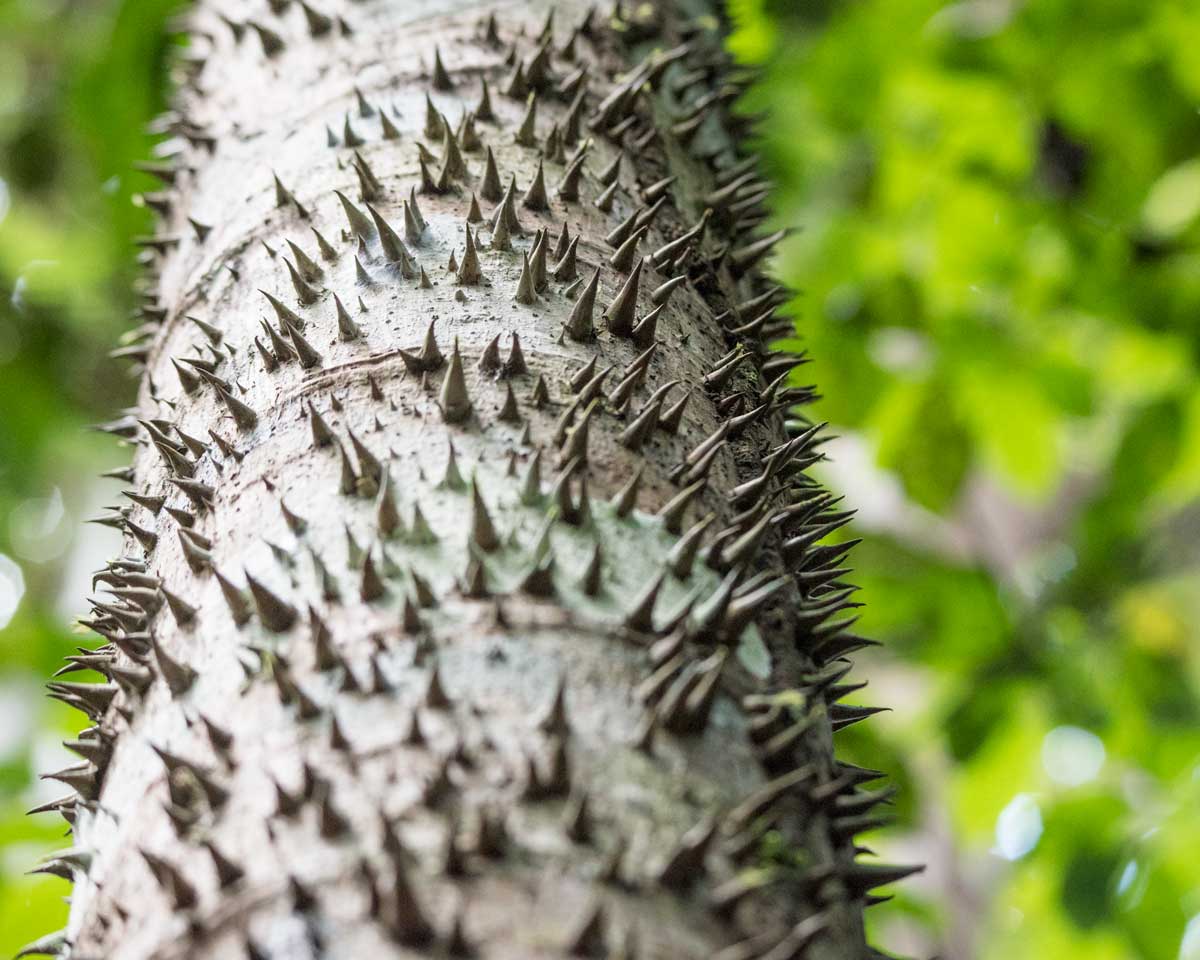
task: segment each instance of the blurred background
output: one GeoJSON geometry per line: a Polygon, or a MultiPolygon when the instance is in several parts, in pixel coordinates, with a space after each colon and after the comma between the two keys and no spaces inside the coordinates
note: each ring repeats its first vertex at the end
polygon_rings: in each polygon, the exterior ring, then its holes
{"type": "MultiPolygon", "coordinates": [[[[800,292],[790,306],[813,361],[800,372],[826,395],[811,413],[838,433],[822,475],[858,509],[856,575],[864,590],[863,631],[886,645],[859,660],[871,702],[894,711],[838,734],[847,758],[895,773],[897,825],[866,838],[884,856],[929,866],[871,914],[873,936],[894,953],[951,960],[1042,958],[1200,960],[1200,114],[1200,5],[1182,0],[732,0],[735,54],[765,71],[744,109],[762,115],[760,151],[777,184],[776,220],[802,229],[784,245],[776,271],[800,292]]],[[[66,883],[25,873],[42,853],[65,844],[61,820],[22,813],[62,791],[38,783],[34,773],[70,762],[57,744],[79,721],[42,695],[41,683],[81,638],[72,630],[93,569],[116,549],[112,530],[82,524],[121,489],[94,476],[125,461],[120,449],[86,424],[112,419],[133,385],[106,355],[130,323],[134,237],[150,226],[132,197],[154,184],[130,170],[151,149],[144,125],[162,105],[173,0],[0,0],[0,957],[62,923],[66,883]]]]}

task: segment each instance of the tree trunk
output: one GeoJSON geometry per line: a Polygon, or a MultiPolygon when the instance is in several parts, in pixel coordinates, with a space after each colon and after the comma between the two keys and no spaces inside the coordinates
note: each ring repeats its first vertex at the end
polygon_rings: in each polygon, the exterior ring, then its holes
{"type": "Polygon", "coordinates": [[[50,685],[95,722],[73,745],[85,762],[54,775],[76,791],[51,807],[72,822],[75,846],[45,866],[76,881],[68,927],[32,949],[76,958],[411,957],[849,958],[867,956],[860,915],[872,889],[904,871],[855,861],[854,837],[886,794],[860,789],[876,775],[834,760],[831,731],[871,712],[837,704],[851,649],[842,547],[816,543],[847,519],[802,472],[817,457],[818,431],[785,416],[813,393],[786,383],[802,357],[768,346],[791,329],[773,310],[786,298],[758,269],[777,237],[759,237],[765,183],[735,147],[749,127],[728,109],[747,76],[727,66],[718,21],[694,2],[641,6],[627,17],[588,13],[584,5],[421,0],[352,2],[334,16],[284,0],[246,18],[208,0],[190,12],[192,46],[157,174],[166,187],[145,200],[163,215],[160,234],[146,240],[145,324],[118,353],[144,365],[137,409],[109,428],[137,443],[126,508],[113,517],[128,532],[127,553],[99,574],[91,625],[107,642],[68,669],[98,669],[107,683],[50,685]]]}

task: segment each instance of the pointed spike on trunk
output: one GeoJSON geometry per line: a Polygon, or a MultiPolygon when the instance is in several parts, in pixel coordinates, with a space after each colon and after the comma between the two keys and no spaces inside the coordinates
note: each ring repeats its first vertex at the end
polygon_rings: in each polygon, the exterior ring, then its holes
{"type": "Polygon", "coordinates": [[[431,79],[434,89],[441,91],[449,91],[453,89],[454,85],[443,63],[440,53],[440,49],[435,46],[433,66],[431,74],[431,79]]]}
{"type": "Polygon", "coordinates": [[[610,186],[618,181],[623,158],[623,154],[618,152],[613,159],[600,173],[597,178],[598,182],[605,186],[610,186]]]}
{"type": "Polygon", "coordinates": [[[625,273],[629,272],[633,265],[634,258],[637,252],[637,247],[648,228],[642,227],[631,234],[612,255],[609,259],[609,265],[620,272],[625,273]]]}
{"type": "Polygon", "coordinates": [[[515,394],[510,383],[505,383],[505,397],[501,409],[497,415],[498,419],[504,422],[511,423],[519,423],[521,419],[519,408],[515,394]]]}
{"type": "Polygon", "coordinates": [[[162,647],[157,640],[152,640],[152,648],[159,671],[171,692],[173,696],[180,697],[190,689],[196,678],[197,674],[190,666],[171,657],[162,647]]]}
{"type": "Polygon", "coordinates": [[[272,173],[274,188],[275,204],[277,208],[282,208],[288,206],[294,202],[293,194],[284,185],[276,173],[272,173]]]}
{"type": "Polygon", "coordinates": [[[485,373],[495,373],[500,367],[499,342],[501,337],[497,333],[485,348],[481,355],[477,365],[479,370],[485,373]]]}
{"type": "Polygon", "coordinates": [[[389,117],[384,109],[380,109],[379,114],[381,126],[381,135],[383,140],[397,140],[401,138],[400,131],[389,117]]]}
{"type": "Polygon", "coordinates": [[[334,192],[340,202],[350,228],[349,232],[352,236],[366,240],[374,236],[375,230],[369,217],[360,209],[341,191],[335,190],[334,192]]]}
{"type": "Polygon", "coordinates": [[[299,616],[296,608],[246,572],[245,577],[260,620],[267,629],[276,633],[286,632],[293,626],[299,616]]]}
{"type": "Polygon", "coordinates": [[[596,268],[592,276],[578,298],[573,305],[566,323],[566,330],[569,336],[574,340],[582,342],[594,338],[593,315],[596,297],[599,287],[600,269],[596,268]]]}
{"type": "Polygon", "coordinates": [[[637,495],[639,489],[644,468],[640,463],[630,478],[614,497],[612,503],[616,515],[620,518],[628,517],[636,505],[637,495]]]}
{"type": "Polygon", "coordinates": [[[427,327],[421,350],[418,356],[419,366],[422,371],[433,371],[439,368],[444,362],[444,357],[440,350],[436,337],[435,321],[431,321],[427,327]]]}
{"type": "Polygon", "coordinates": [[[535,408],[540,409],[544,407],[550,400],[548,385],[543,374],[539,374],[538,378],[535,382],[533,390],[531,394],[531,402],[535,408]]]}
{"type": "Polygon", "coordinates": [[[392,263],[398,263],[403,265],[412,263],[411,255],[403,243],[399,235],[383,217],[375,207],[368,203],[367,208],[379,237],[382,250],[386,259],[392,263]]]}
{"type": "Polygon", "coordinates": [[[424,232],[427,228],[427,223],[424,218],[418,202],[416,188],[412,186],[406,208],[406,212],[411,215],[418,230],[424,232]]]}
{"type": "Polygon", "coordinates": [[[390,478],[389,472],[385,469],[382,474],[376,512],[378,526],[384,537],[404,536],[406,532],[395,499],[394,490],[390,478]]]}
{"type": "Polygon", "coordinates": [[[325,271],[314,261],[292,240],[288,239],[287,243],[292,253],[296,267],[305,281],[314,282],[320,279],[325,271]]]}
{"type": "Polygon", "coordinates": [[[321,364],[321,356],[299,330],[293,327],[289,329],[291,344],[298,358],[301,365],[304,369],[311,369],[321,364]]]}
{"type": "Polygon", "coordinates": [[[502,210],[498,210],[493,226],[492,235],[490,241],[490,246],[492,250],[512,251],[511,232],[502,210]]]}
{"type": "Polygon", "coordinates": [[[447,489],[459,491],[466,489],[466,484],[457,463],[457,455],[452,442],[448,447],[448,455],[441,486],[447,489]]]}
{"type": "Polygon", "coordinates": [[[328,425],[309,399],[308,409],[311,432],[314,446],[319,447],[329,446],[334,440],[334,436],[328,425]]]}
{"type": "Polygon", "coordinates": [[[641,632],[653,632],[654,628],[653,619],[654,608],[665,576],[660,572],[646,587],[636,599],[625,617],[625,625],[631,629],[641,632]]]}
{"type": "Polygon", "coordinates": [[[377,570],[373,557],[372,551],[368,550],[365,555],[361,572],[359,594],[362,600],[369,603],[383,598],[387,592],[381,576],[377,570]]]}
{"type": "Polygon", "coordinates": [[[645,259],[638,261],[615,298],[606,309],[603,316],[607,322],[609,331],[617,336],[626,337],[631,336],[637,308],[637,300],[641,275],[645,259]]]}
{"type": "Polygon", "coordinates": [[[605,242],[611,247],[615,248],[620,247],[637,228],[638,211],[634,211],[605,237],[605,242]]]}
{"type": "Polygon", "coordinates": [[[510,175],[510,181],[500,205],[500,209],[510,231],[516,234],[522,234],[524,230],[517,213],[517,195],[516,174],[510,175]]]}
{"type": "Polygon", "coordinates": [[[239,400],[219,385],[214,384],[214,388],[240,430],[246,431],[253,430],[257,424],[258,420],[256,412],[246,404],[239,400]]]}
{"type": "Polygon", "coordinates": [[[595,207],[604,213],[611,213],[618,185],[619,184],[615,181],[603,189],[593,202],[595,207]]]}
{"type": "Polygon", "coordinates": [[[281,325],[285,329],[291,327],[302,330],[306,327],[304,319],[297,314],[276,297],[262,289],[258,290],[268,301],[281,325]]]}
{"type": "Polygon", "coordinates": [[[500,547],[500,542],[486,505],[480,492],[478,481],[471,484],[472,494],[471,536],[474,542],[485,552],[492,552],[500,547]]]}
{"type": "Polygon", "coordinates": [[[382,481],[383,475],[383,467],[381,462],[357,436],[354,432],[347,428],[347,433],[359,464],[359,474],[356,486],[356,492],[363,496],[375,496],[382,481]]]}
{"type": "Polygon", "coordinates": [[[528,254],[523,254],[522,269],[514,297],[517,302],[528,305],[538,302],[530,263],[528,254]]]}
{"type": "Polygon", "coordinates": [[[484,176],[479,189],[479,194],[486,200],[492,203],[498,203],[503,198],[503,188],[492,148],[488,146],[486,154],[484,176]]]}
{"type": "Polygon", "coordinates": [[[514,99],[521,99],[526,97],[529,92],[523,64],[517,59],[512,72],[506,82],[502,92],[508,97],[514,99]]]}
{"type": "Polygon", "coordinates": [[[568,202],[578,201],[580,183],[582,178],[584,157],[579,157],[568,165],[556,189],[557,194],[561,200],[568,202]]]}
{"type": "Polygon", "coordinates": [[[548,237],[544,229],[539,231],[530,255],[530,260],[534,287],[537,292],[544,292],[548,286],[548,276],[547,259],[548,237]]]}
{"type": "Polygon", "coordinates": [[[541,451],[536,451],[529,462],[521,482],[520,502],[526,506],[533,506],[541,502],[542,495],[541,490],[541,451]]]}
{"type": "Polygon", "coordinates": [[[456,337],[447,371],[443,380],[439,396],[439,402],[443,419],[449,423],[462,423],[472,414],[472,405],[466,386],[464,371],[457,338],[456,337]]]}
{"type": "Polygon", "coordinates": [[[581,463],[587,463],[590,424],[600,401],[593,398],[588,404],[577,424],[569,432],[564,443],[560,462],[565,463],[577,460],[581,463]]]}
{"type": "Polygon", "coordinates": [[[635,452],[639,451],[659,420],[662,402],[660,398],[655,398],[647,402],[640,412],[625,428],[619,436],[619,442],[628,449],[635,452]]]}
{"type": "Polygon", "coordinates": [[[668,280],[655,289],[650,296],[651,302],[657,306],[661,306],[666,304],[670,298],[671,294],[683,284],[687,279],[686,275],[681,275],[668,280]]]}
{"type": "Polygon", "coordinates": [[[717,831],[717,824],[715,818],[706,818],[686,832],[658,874],[657,881],[665,887],[679,888],[692,883],[704,875],[705,870],[704,863],[706,854],[717,831]]]}
{"type": "Polygon", "coordinates": [[[476,193],[472,192],[470,205],[467,216],[467,223],[478,224],[484,220],[478,201],[476,193]]]}
{"type": "Polygon", "coordinates": [[[522,199],[522,205],[527,209],[535,211],[544,211],[549,209],[547,194],[545,183],[544,164],[540,159],[538,167],[534,178],[522,199]]]}
{"type": "Polygon", "coordinates": [[[659,513],[667,530],[676,535],[680,534],[684,515],[688,506],[704,487],[707,482],[701,478],[685,488],[663,506],[659,513]]]}
{"type": "Polygon", "coordinates": [[[333,25],[333,19],[317,10],[303,0],[299,0],[299,4],[304,14],[305,22],[311,36],[315,38],[324,36],[329,33],[333,25]]]}
{"type": "Polygon", "coordinates": [[[332,295],[335,303],[336,318],[339,339],[345,342],[353,341],[362,337],[363,333],[361,328],[353,319],[336,293],[332,295]]]}
{"type": "Polygon", "coordinates": [[[439,710],[444,710],[452,707],[452,702],[444,689],[438,667],[435,662],[430,671],[424,696],[424,706],[430,709],[439,710]]]}
{"type": "Polygon", "coordinates": [[[189,603],[177,594],[169,590],[164,586],[159,587],[177,624],[182,627],[186,627],[194,621],[198,612],[198,608],[189,603]]]}
{"type": "Polygon", "coordinates": [[[631,337],[636,345],[640,347],[647,347],[654,343],[657,332],[658,321],[665,305],[660,305],[636,323],[631,333],[631,337]]]}
{"type": "Polygon", "coordinates": [[[443,150],[443,167],[446,178],[464,179],[467,175],[467,169],[461,153],[461,146],[455,133],[446,117],[442,115],[441,120],[443,128],[442,142],[443,150]]]}
{"type": "Polygon", "coordinates": [[[487,122],[491,122],[496,119],[491,100],[490,88],[487,81],[486,77],[481,77],[481,89],[479,101],[474,111],[475,117],[480,121],[487,122]]]}
{"type": "Polygon", "coordinates": [[[457,274],[458,283],[465,285],[478,285],[483,279],[474,238],[469,221],[465,226],[466,244],[463,259],[457,274]]]}
{"type": "Polygon", "coordinates": [[[222,853],[211,841],[205,840],[203,844],[209,853],[215,869],[221,889],[226,889],[236,884],[241,880],[245,873],[244,869],[238,865],[231,859],[222,853]]]}
{"type": "Polygon", "coordinates": [[[443,164],[436,179],[431,173],[427,162],[423,156],[419,163],[422,186],[420,192],[429,195],[441,195],[447,193],[450,188],[450,166],[447,162],[443,164]]]}
{"type": "Polygon", "coordinates": [[[425,115],[423,131],[425,137],[431,142],[435,141],[437,137],[441,135],[441,115],[433,103],[428,93],[425,94],[425,115]]]}
{"type": "Polygon", "coordinates": [[[70,943],[67,930],[65,928],[39,938],[25,945],[14,956],[14,960],[20,960],[25,957],[41,956],[54,957],[64,957],[70,950],[70,943]]]}

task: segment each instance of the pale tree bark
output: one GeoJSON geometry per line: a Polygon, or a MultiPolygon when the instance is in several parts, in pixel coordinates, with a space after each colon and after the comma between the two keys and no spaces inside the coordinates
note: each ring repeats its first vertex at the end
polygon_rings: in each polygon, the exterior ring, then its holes
{"type": "Polygon", "coordinates": [[[856,858],[854,835],[876,823],[875,774],[836,761],[831,731],[872,711],[841,705],[847,654],[865,642],[851,632],[841,546],[817,543],[848,518],[802,473],[819,455],[820,435],[792,411],[813,393],[788,381],[803,358],[774,343],[791,329],[773,310],[787,297],[760,272],[777,236],[760,235],[766,184],[737,146],[750,126],[729,109],[746,80],[721,51],[721,20],[695,1],[593,13],[582,4],[369,0],[326,11],[291,1],[203,0],[187,15],[192,39],[174,112],[164,118],[160,233],[146,241],[145,323],[118,353],[145,366],[136,410],[109,428],[136,443],[127,504],[111,521],[127,530],[127,553],[99,575],[91,623],[105,644],[71,665],[106,675],[101,685],[51,684],[94,721],[73,745],[85,761],[53,775],[74,789],[56,808],[73,824],[74,847],[44,867],[75,880],[69,927],[33,948],[74,958],[405,957],[851,958],[869,956],[860,917],[873,889],[905,872],[856,858]]]}

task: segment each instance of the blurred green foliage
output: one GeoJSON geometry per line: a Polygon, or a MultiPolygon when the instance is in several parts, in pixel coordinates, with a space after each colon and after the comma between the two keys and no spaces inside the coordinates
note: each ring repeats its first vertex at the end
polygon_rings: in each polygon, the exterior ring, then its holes
{"type": "Polygon", "coordinates": [[[1184,0],[827,0],[732,0],[737,55],[764,67],[764,79],[744,108],[762,116],[760,151],[776,183],[774,219],[801,229],[783,246],[776,272],[799,291],[792,305],[799,336],[814,360],[802,373],[826,395],[812,413],[840,434],[827,475],[862,510],[856,556],[865,630],[887,644],[859,670],[896,714],[842,735],[851,756],[902,773],[897,827],[867,840],[880,850],[927,860],[931,868],[871,918],[879,942],[920,955],[1196,959],[1199,951],[1200,889],[1200,546],[1200,394],[1197,371],[1200,324],[1200,63],[1200,7],[1184,0]]]}
{"type": "MultiPolygon", "coordinates": [[[[839,433],[827,479],[862,509],[856,563],[865,601],[863,628],[887,644],[859,670],[894,713],[838,735],[850,758],[895,772],[897,825],[866,840],[894,859],[927,861],[929,870],[871,913],[875,939],[897,952],[958,958],[1066,957],[1198,960],[1200,947],[1200,843],[1200,627],[1200,413],[1196,329],[1200,321],[1200,9],[1178,0],[732,0],[738,56],[764,65],[764,78],[745,109],[763,113],[761,153],[777,184],[775,219],[802,229],[784,245],[776,270],[796,288],[797,332],[815,360],[802,371],[826,396],[812,412],[839,433]]],[[[41,699],[37,686],[71,647],[73,537],[96,492],[83,479],[120,456],[83,425],[110,417],[132,386],[105,357],[132,309],[132,238],[149,224],[130,198],[151,185],[129,171],[151,148],[143,127],[161,104],[167,20],[176,0],[0,0],[0,613],[16,593],[14,559],[25,591],[0,640],[0,955],[53,928],[64,914],[62,880],[22,876],[41,852],[63,844],[61,824],[21,813],[47,795],[31,779],[76,721],[41,699]]]]}
{"type": "MultiPolygon", "coordinates": [[[[40,685],[78,640],[72,636],[67,616],[79,612],[82,595],[58,598],[73,557],[73,541],[95,538],[96,527],[84,534],[79,525],[97,494],[94,478],[98,470],[118,465],[122,455],[108,439],[84,429],[89,422],[109,419],[132,395],[133,384],[107,356],[133,309],[133,237],[150,226],[145,212],[130,202],[134,191],[151,187],[149,179],[132,173],[132,164],[150,155],[145,125],[162,106],[168,18],[177,0],[0,0],[0,956],[10,956],[22,945],[62,924],[69,886],[55,877],[25,875],[43,852],[70,844],[57,817],[25,818],[24,809],[66,792],[50,783],[34,784],[34,771],[72,762],[56,742],[79,728],[78,716],[44,699],[40,685]]],[[[87,583],[75,575],[70,590],[83,591],[87,583]]]]}

